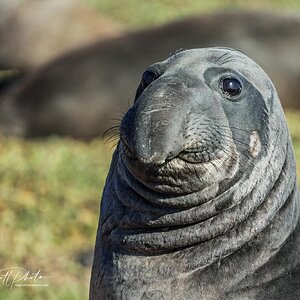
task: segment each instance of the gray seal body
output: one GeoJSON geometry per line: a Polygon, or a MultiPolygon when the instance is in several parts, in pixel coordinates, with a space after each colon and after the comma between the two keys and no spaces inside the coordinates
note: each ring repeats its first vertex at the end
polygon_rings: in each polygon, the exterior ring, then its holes
{"type": "Polygon", "coordinates": [[[150,66],[144,74],[133,105],[125,115],[120,126],[120,140],[114,155],[103,193],[90,287],[90,299],[295,299],[300,299],[300,259],[299,196],[297,185],[295,162],[291,141],[282,109],[275,88],[266,74],[257,64],[240,52],[225,48],[204,48],[179,52],[165,61],[150,66]]]}

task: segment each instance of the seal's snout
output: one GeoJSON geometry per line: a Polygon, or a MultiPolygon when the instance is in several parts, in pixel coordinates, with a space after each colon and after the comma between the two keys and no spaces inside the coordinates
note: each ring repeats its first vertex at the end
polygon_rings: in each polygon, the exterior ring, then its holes
{"type": "Polygon", "coordinates": [[[182,151],[184,142],[184,135],[185,117],[188,106],[183,104],[187,97],[177,87],[165,80],[161,80],[153,83],[142,93],[131,109],[127,112],[122,121],[120,131],[121,137],[125,142],[134,158],[145,164],[152,165],[161,165],[175,157],[182,151]]]}
{"type": "Polygon", "coordinates": [[[134,118],[135,128],[131,126],[126,127],[121,131],[122,139],[126,141],[126,146],[132,156],[136,159],[144,164],[151,165],[162,165],[178,155],[182,151],[183,139],[183,135],[181,132],[181,126],[171,121],[167,121],[166,117],[163,118],[159,112],[152,112],[151,114],[141,113],[138,117],[134,118]]]}

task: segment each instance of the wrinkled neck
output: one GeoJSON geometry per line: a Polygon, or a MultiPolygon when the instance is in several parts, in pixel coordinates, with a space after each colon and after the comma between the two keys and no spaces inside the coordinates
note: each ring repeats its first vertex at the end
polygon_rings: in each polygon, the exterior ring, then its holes
{"type": "MultiPolygon", "coordinates": [[[[266,157],[257,162],[250,175],[246,174],[237,181],[233,186],[217,197],[213,197],[218,190],[211,188],[209,196],[201,191],[187,195],[168,197],[154,193],[144,188],[132,178],[121,159],[116,162],[114,179],[111,183],[114,194],[114,199],[117,209],[114,217],[106,220],[103,225],[103,231],[110,236],[112,243],[121,251],[145,255],[154,255],[173,252],[191,247],[200,245],[209,251],[209,244],[219,244],[219,258],[237,249],[252,239],[271,223],[273,218],[285,204],[293,205],[293,194],[295,187],[295,178],[293,154],[288,140],[283,146],[278,146],[266,157]],[[276,162],[276,166],[272,162],[276,162]]],[[[296,222],[294,218],[290,220],[291,231],[296,222]]],[[[203,254],[202,259],[204,264],[208,263],[208,259],[203,254]]]]}

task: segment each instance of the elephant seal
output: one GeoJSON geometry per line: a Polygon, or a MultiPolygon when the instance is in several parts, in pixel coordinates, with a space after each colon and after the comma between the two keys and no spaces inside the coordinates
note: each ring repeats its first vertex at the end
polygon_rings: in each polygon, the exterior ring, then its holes
{"type": "Polygon", "coordinates": [[[90,287],[90,299],[274,299],[300,299],[300,261],[299,194],[297,186],[295,162],[291,140],[278,96],[270,79],[256,63],[240,52],[230,49],[217,47],[188,50],[177,53],[165,61],[150,66],[144,73],[132,107],[127,111],[120,125],[120,140],[114,155],[103,193],[90,287]]]}

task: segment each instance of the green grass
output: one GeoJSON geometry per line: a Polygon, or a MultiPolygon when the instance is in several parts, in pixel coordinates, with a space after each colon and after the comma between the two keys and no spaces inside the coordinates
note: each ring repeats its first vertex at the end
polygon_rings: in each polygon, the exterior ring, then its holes
{"type": "Polygon", "coordinates": [[[9,291],[0,284],[0,299],[75,299],[82,299],[87,298],[90,260],[96,232],[100,198],[110,160],[111,153],[106,145],[98,140],[88,143],[79,142],[70,139],[56,138],[40,141],[25,141],[12,138],[6,139],[1,138],[0,143],[0,234],[1,238],[0,249],[0,268],[17,266],[24,267],[33,272],[40,270],[47,276],[51,276],[48,282],[50,287],[22,288],[15,287],[13,291],[9,291]]]}
{"type": "MultiPolygon", "coordinates": [[[[45,140],[27,141],[11,138],[0,138],[0,234],[1,238],[0,249],[0,267],[18,266],[27,268],[33,272],[40,270],[47,276],[52,276],[47,281],[48,287],[32,287],[26,288],[16,287],[11,291],[1,285],[0,280],[0,299],[16,300],[43,299],[86,299],[88,295],[91,255],[95,239],[98,218],[100,197],[109,165],[111,156],[110,146],[97,139],[88,143],[62,138],[50,138],[45,140]]],[[[298,165],[298,175],[300,175],[300,113],[288,112],[287,116],[289,125],[293,138],[298,165]]]]}
{"type": "Polygon", "coordinates": [[[270,9],[283,11],[294,11],[300,9],[300,1],[296,0],[254,0],[250,1],[238,0],[212,0],[208,1],[198,0],[154,0],[150,1],[128,0],[84,0],[94,5],[104,14],[122,24],[128,27],[142,27],[165,22],[188,15],[195,15],[200,13],[226,9],[230,10],[235,9],[270,9]]]}

